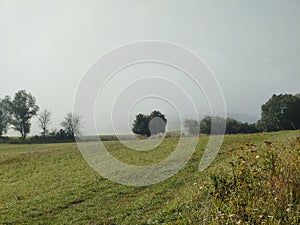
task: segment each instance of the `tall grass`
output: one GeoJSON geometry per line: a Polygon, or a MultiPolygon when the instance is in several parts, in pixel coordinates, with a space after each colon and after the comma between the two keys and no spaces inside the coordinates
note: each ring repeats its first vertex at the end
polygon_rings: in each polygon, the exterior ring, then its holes
{"type": "MultiPolygon", "coordinates": [[[[117,184],[105,179],[90,168],[81,155],[75,143],[55,144],[19,145],[0,144],[0,224],[300,224],[300,144],[299,131],[283,131],[281,132],[252,134],[244,135],[226,135],[222,147],[213,163],[203,172],[198,171],[199,163],[208,139],[207,135],[200,137],[197,148],[190,161],[174,176],[158,184],[144,187],[131,187],[117,184]]],[[[164,140],[159,147],[153,150],[144,152],[134,151],[125,147],[121,142],[107,141],[104,144],[113,156],[125,163],[136,165],[151,165],[160,161],[168,156],[176,146],[178,138],[169,137],[164,140]]]]}
{"type": "Polygon", "coordinates": [[[232,154],[232,160],[229,164],[230,171],[220,171],[212,173],[207,178],[203,178],[192,187],[184,192],[184,196],[188,196],[188,201],[183,204],[177,206],[176,210],[180,212],[191,224],[300,224],[300,137],[295,140],[289,140],[285,143],[279,142],[269,142],[267,141],[260,145],[248,144],[242,145],[227,154],[232,154]]]}

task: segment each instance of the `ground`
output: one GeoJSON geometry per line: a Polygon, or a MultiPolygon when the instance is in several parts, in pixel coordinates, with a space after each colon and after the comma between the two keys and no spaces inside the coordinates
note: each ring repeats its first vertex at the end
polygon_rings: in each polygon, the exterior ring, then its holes
{"type": "MultiPolygon", "coordinates": [[[[86,163],[78,149],[76,143],[58,144],[24,145],[0,144],[0,224],[206,224],[234,224],[238,223],[295,224],[300,223],[300,142],[296,140],[300,135],[300,131],[283,131],[281,132],[252,134],[244,135],[227,135],[217,157],[209,168],[202,172],[198,171],[199,162],[207,141],[207,136],[200,137],[198,146],[192,158],[183,169],[174,176],[161,183],[144,187],[133,187],[117,184],[101,177],[86,163]]],[[[135,152],[124,147],[120,142],[114,141],[104,143],[115,157],[125,162],[140,165],[148,165],[159,161],[169,155],[179,139],[173,138],[167,138],[158,148],[148,152],[135,152]]]]}

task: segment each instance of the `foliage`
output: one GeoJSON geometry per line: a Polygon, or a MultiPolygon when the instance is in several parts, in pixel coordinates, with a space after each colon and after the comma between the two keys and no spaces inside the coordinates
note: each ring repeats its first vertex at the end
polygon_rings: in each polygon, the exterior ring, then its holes
{"type": "Polygon", "coordinates": [[[258,132],[258,130],[255,123],[243,123],[239,121],[235,120],[231,118],[228,118],[226,121],[226,134],[236,134],[240,133],[241,134],[254,133],[258,132]]]}
{"type": "Polygon", "coordinates": [[[136,118],[133,123],[133,127],[132,129],[133,133],[146,136],[149,137],[149,136],[161,133],[165,133],[167,120],[165,117],[165,115],[158,111],[154,111],[149,115],[140,114],[136,115],[136,118]]]}
{"type": "Polygon", "coordinates": [[[230,118],[224,118],[216,116],[212,117],[213,116],[207,116],[201,121],[200,126],[200,132],[206,134],[223,134],[218,131],[222,130],[218,127],[220,127],[224,124],[226,124],[226,127],[225,134],[234,134],[243,133],[245,134],[250,133],[254,133],[258,132],[258,130],[255,124],[243,123],[234,119],[230,118]],[[212,130],[212,121],[214,121],[214,123],[217,128],[214,130],[212,130]]]}
{"type": "Polygon", "coordinates": [[[11,101],[9,97],[6,97],[6,101],[8,106],[8,110],[11,117],[10,122],[10,123],[13,127],[14,130],[20,132],[22,139],[25,140],[26,136],[30,131],[31,124],[30,121],[32,117],[36,116],[37,112],[38,112],[39,108],[36,104],[36,101],[34,97],[29,93],[28,94],[25,90],[21,90],[16,93],[15,94],[13,101],[12,99],[11,101]]]}
{"type": "Polygon", "coordinates": [[[296,129],[300,129],[300,120],[299,116],[300,112],[300,98],[296,96],[289,94],[282,94],[278,95],[274,94],[266,103],[262,105],[261,110],[261,118],[257,125],[263,130],[268,131],[291,130],[296,129]]]}
{"type": "Polygon", "coordinates": [[[190,135],[199,135],[200,124],[197,120],[191,119],[186,119],[184,122],[184,126],[187,130],[190,135]]]}
{"type": "MultiPolygon", "coordinates": [[[[239,137],[245,140],[252,141],[252,143],[244,143],[240,145],[223,152],[224,157],[218,161],[220,165],[212,165],[210,169],[196,182],[190,188],[186,188],[182,195],[176,198],[180,200],[174,201],[173,206],[152,219],[152,221],[158,221],[155,224],[168,222],[173,223],[187,221],[186,224],[292,224],[296,225],[300,223],[300,138],[284,139],[283,136],[272,139],[266,139],[266,133],[262,134],[248,135],[240,135],[232,136],[232,141],[238,142],[239,137]],[[255,138],[262,138],[260,142],[256,142],[255,138]]],[[[299,131],[293,133],[299,135],[299,131]]]]}
{"type": "Polygon", "coordinates": [[[136,118],[133,123],[133,127],[132,129],[133,133],[138,134],[149,136],[150,136],[150,131],[148,126],[149,124],[149,117],[143,114],[139,114],[135,116],[137,117],[136,118]]]}
{"type": "Polygon", "coordinates": [[[37,136],[37,135],[31,138],[26,142],[30,144],[48,143],[62,143],[71,142],[75,142],[75,140],[74,136],[71,135],[66,132],[65,130],[61,129],[57,131],[55,130],[49,133],[48,135],[44,136],[37,136]]]}
{"type": "Polygon", "coordinates": [[[244,145],[239,148],[241,152],[238,152],[231,163],[231,173],[227,174],[211,174],[211,187],[210,192],[212,205],[208,213],[211,217],[207,217],[207,222],[215,224],[223,223],[225,221],[234,224],[260,224],[264,223],[271,224],[299,224],[300,220],[300,192],[300,142],[298,137],[297,141],[290,144],[281,150],[282,145],[276,146],[271,142],[267,141],[264,146],[258,147],[253,144],[244,145]]]}
{"type": "Polygon", "coordinates": [[[65,120],[61,122],[61,126],[63,126],[67,135],[67,136],[74,137],[77,135],[80,135],[82,131],[81,132],[82,126],[82,117],[79,115],[74,114],[70,112],[71,113],[67,113],[64,119],[65,120]]]}
{"type": "Polygon", "coordinates": [[[211,133],[212,121],[212,117],[208,116],[205,117],[205,118],[201,120],[200,125],[200,132],[205,134],[209,134],[211,133]]]}
{"type": "Polygon", "coordinates": [[[217,116],[206,116],[200,123],[200,132],[206,134],[212,134],[214,135],[223,134],[223,129],[222,129],[226,123],[226,118],[224,118],[217,116]],[[214,124],[214,126],[211,125],[214,124]]]}
{"type": "Polygon", "coordinates": [[[4,98],[2,101],[0,98],[0,137],[7,132],[9,126],[10,116],[8,110],[8,105],[7,98],[4,98]]]}
{"type": "MultiPolygon", "coordinates": [[[[21,145],[26,144],[34,144],[53,143],[64,143],[75,142],[75,138],[73,136],[69,136],[66,132],[65,130],[61,129],[59,130],[55,130],[51,132],[48,133],[45,137],[40,135],[36,135],[31,137],[27,137],[26,140],[21,139],[14,137],[0,137],[0,144],[13,144],[11,145],[17,144],[21,145]]],[[[91,141],[95,141],[95,138],[91,140],[91,141]]]]}

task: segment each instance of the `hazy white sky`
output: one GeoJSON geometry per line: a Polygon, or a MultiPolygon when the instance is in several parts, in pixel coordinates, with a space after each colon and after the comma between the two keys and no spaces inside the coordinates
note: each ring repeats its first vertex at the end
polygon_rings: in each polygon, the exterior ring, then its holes
{"type": "MultiPolygon", "coordinates": [[[[72,110],[74,96],[78,86],[88,67],[103,54],[120,45],[141,40],[161,40],[181,44],[201,56],[214,72],[224,92],[228,113],[240,118],[254,121],[259,118],[260,106],[274,93],[293,93],[300,92],[300,4],[299,0],[281,1],[272,0],[268,1],[202,1],[198,0],[176,1],[113,0],[101,1],[28,1],[0,0],[0,76],[1,80],[0,97],[13,94],[20,89],[26,89],[35,96],[41,109],[51,109],[53,116],[52,128],[60,128],[59,124],[66,113],[72,110]]],[[[125,76],[119,76],[119,86],[128,79],[129,73],[125,76]]],[[[33,133],[38,132],[35,119],[33,122],[33,133]]],[[[177,80],[188,89],[189,82],[177,80]]],[[[114,92],[117,86],[112,85],[108,90],[114,92]]],[[[108,126],[102,121],[98,121],[101,126],[108,126]]],[[[137,71],[130,71],[137,76],[137,71]]]]}

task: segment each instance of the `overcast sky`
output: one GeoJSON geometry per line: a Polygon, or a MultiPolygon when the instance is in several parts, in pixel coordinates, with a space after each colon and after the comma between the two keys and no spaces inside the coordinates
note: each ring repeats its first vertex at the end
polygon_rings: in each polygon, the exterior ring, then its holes
{"type": "MultiPolygon", "coordinates": [[[[124,44],[143,40],[160,40],[179,44],[193,51],[207,63],[217,78],[224,93],[228,114],[242,120],[255,121],[260,117],[260,107],[274,93],[296,93],[300,91],[300,1],[278,1],[274,0],[266,1],[203,1],[197,0],[177,1],[173,0],[165,1],[156,0],[148,1],[141,0],[73,1],[28,1],[0,0],[0,97],[13,94],[20,89],[26,89],[35,96],[41,109],[50,109],[54,117],[50,128],[60,128],[59,124],[66,113],[72,110],[74,97],[81,80],[89,67],[101,56],[112,49],[124,44]]],[[[157,75],[160,70],[164,75],[173,74],[169,69],[146,65],[142,71],[148,68],[150,72],[142,74],[140,67],[117,75],[115,86],[113,82],[107,86],[108,96],[128,84],[128,77],[132,75],[135,79],[140,76],[157,75]]],[[[134,112],[147,112],[156,106],[170,117],[174,116],[172,110],[164,109],[164,103],[158,103],[157,100],[147,101],[135,108],[134,112]]],[[[111,133],[106,117],[96,121],[104,133],[111,133]]],[[[176,83],[181,84],[186,89],[193,90],[192,84],[179,78],[174,78],[176,83]]],[[[98,104],[97,112],[101,115],[106,102],[98,104]]],[[[37,133],[36,120],[33,120],[32,134],[37,133]]],[[[191,94],[194,100],[198,96],[196,92],[191,94]]],[[[90,127],[85,127],[88,134],[90,127]]],[[[200,113],[206,114],[205,110],[200,113]]]]}

